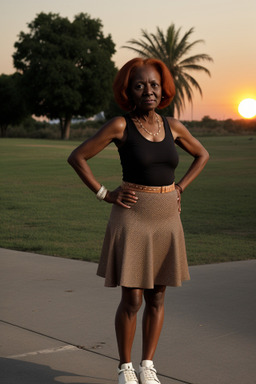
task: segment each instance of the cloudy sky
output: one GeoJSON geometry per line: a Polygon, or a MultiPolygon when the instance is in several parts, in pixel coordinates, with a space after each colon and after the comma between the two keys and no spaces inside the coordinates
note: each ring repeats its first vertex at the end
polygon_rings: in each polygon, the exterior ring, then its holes
{"type": "Polygon", "coordinates": [[[172,22],[184,33],[192,27],[196,28],[191,40],[203,39],[205,43],[200,45],[190,54],[201,53],[207,53],[214,59],[214,63],[205,63],[212,75],[210,79],[206,74],[193,74],[203,88],[203,99],[195,92],[193,109],[189,104],[181,117],[185,119],[200,119],[206,115],[218,119],[239,118],[237,107],[241,100],[248,97],[256,99],[256,25],[255,21],[256,9],[256,0],[181,0],[177,1],[169,0],[154,1],[150,0],[11,0],[1,1],[0,10],[0,42],[1,46],[0,73],[10,74],[14,72],[12,62],[13,46],[20,32],[27,30],[27,23],[33,20],[38,13],[43,12],[57,13],[72,20],[75,15],[81,12],[87,13],[94,18],[99,18],[104,26],[104,33],[112,36],[117,51],[113,58],[119,69],[125,62],[134,57],[134,52],[121,48],[130,38],[140,39],[142,28],[151,33],[155,33],[158,26],[165,32],[172,22]]]}

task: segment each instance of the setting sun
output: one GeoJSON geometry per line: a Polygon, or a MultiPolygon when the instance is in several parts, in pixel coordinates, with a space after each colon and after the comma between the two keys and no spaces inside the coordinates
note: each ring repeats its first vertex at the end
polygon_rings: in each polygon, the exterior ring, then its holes
{"type": "Polygon", "coordinates": [[[248,98],[241,101],[238,107],[238,110],[241,116],[245,118],[254,118],[252,117],[256,116],[256,100],[249,98],[248,98]]]}

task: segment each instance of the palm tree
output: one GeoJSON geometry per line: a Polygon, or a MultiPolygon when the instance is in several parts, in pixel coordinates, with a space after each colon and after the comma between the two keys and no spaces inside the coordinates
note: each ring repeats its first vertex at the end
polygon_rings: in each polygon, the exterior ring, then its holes
{"type": "Polygon", "coordinates": [[[176,111],[179,117],[185,106],[185,96],[192,106],[193,104],[193,88],[198,91],[202,97],[202,90],[195,78],[190,75],[189,72],[196,71],[204,72],[210,76],[210,71],[199,63],[203,61],[214,61],[208,54],[198,54],[188,57],[187,55],[196,44],[204,42],[204,40],[197,40],[193,42],[189,42],[190,35],[194,32],[194,28],[189,29],[180,39],[180,35],[181,27],[177,31],[173,23],[167,30],[166,36],[158,26],[156,34],[149,33],[142,29],[142,39],[139,40],[133,39],[127,42],[128,45],[123,46],[123,48],[131,49],[144,58],[154,58],[163,61],[169,69],[173,77],[176,89],[176,94],[172,103],[168,108],[168,114],[174,115],[176,111]]]}

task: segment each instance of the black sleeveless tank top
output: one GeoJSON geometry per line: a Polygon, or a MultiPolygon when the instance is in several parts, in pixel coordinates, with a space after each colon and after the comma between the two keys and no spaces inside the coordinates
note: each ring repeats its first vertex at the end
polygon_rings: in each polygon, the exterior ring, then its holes
{"type": "Polygon", "coordinates": [[[131,118],[125,115],[127,136],[126,140],[122,146],[118,148],[123,174],[123,181],[150,186],[158,186],[169,185],[174,182],[174,173],[179,161],[178,154],[175,146],[174,141],[167,119],[163,117],[165,136],[161,142],[152,142],[148,140],[140,134],[131,118]]]}

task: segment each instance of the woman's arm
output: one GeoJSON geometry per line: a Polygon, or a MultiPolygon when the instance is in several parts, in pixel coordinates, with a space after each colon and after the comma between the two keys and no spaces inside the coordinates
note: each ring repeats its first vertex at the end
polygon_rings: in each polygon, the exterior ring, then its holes
{"type": "Polygon", "coordinates": [[[197,139],[193,137],[183,124],[177,120],[173,118],[168,118],[169,125],[170,125],[175,142],[177,145],[194,157],[194,160],[186,173],[180,180],[177,184],[180,186],[181,193],[200,173],[203,169],[209,159],[209,154],[203,146],[197,139]]]}
{"type": "MultiPolygon", "coordinates": [[[[85,184],[96,194],[102,186],[92,173],[87,161],[99,153],[115,139],[122,141],[125,132],[126,122],[123,117],[116,117],[107,123],[92,137],[85,141],[74,150],[72,152],[68,158],[68,162],[74,169],[85,184]]],[[[107,191],[107,195],[105,196],[104,200],[110,203],[115,203],[121,205],[126,208],[130,208],[129,203],[133,204],[137,200],[133,193],[128,191],[125,192],[118,188],[116,190],[111,192],[107,191]]]]}

